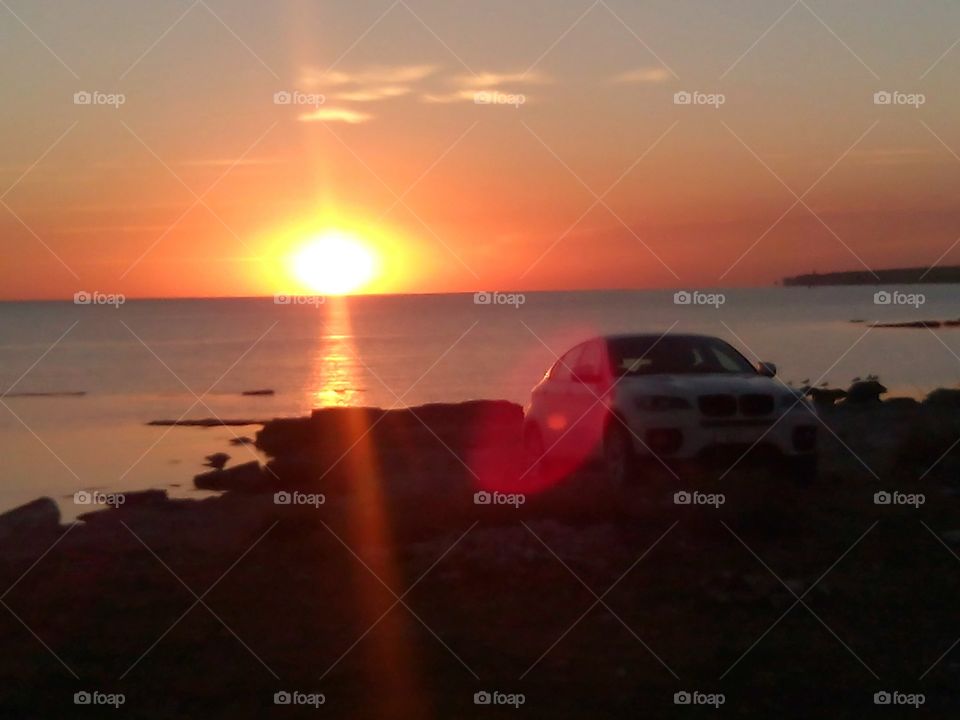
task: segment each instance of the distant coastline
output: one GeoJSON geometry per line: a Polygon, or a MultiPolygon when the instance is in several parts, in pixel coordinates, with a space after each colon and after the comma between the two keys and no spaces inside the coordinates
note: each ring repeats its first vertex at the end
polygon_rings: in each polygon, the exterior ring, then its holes
{"type": "Polygon", "coordinates": [[[960,283],[960,266],[926,267],[886,269],[871,272],[867,270],[824,273],[815,273],[787,277],[782,280],[783,286],[817,286],[862,285],[913,284],[949,284],[960,283]]]}

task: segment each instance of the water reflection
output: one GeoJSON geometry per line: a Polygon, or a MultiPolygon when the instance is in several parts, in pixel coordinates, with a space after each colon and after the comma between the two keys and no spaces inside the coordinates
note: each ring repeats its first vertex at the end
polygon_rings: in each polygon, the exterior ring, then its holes
{"type": "Polygon", "coordinates": [[[360,387],[361,375],[348,314],[346,300],[342,298],[331,298],[327,305],[322,327],[323,333],[313,357],[310,384],[310,403],[312,408],[359,405],[364,390],[360,387]]]}

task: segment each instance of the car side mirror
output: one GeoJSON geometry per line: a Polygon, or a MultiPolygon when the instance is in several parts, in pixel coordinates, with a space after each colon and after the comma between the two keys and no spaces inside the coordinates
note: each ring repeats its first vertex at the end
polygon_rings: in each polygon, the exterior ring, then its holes
{"type": "Polygon", "coordinates": [[[759,362],[757,366],[758,374],[764,377],[772,378],[776,376],[777,372],[777,368],[775,364],[771,362],[759,362]]]}

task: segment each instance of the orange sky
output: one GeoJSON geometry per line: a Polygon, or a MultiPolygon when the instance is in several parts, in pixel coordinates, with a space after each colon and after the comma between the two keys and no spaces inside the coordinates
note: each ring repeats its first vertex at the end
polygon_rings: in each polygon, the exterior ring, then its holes
{"type": "Polygon", "coordinates": [[[474,4],[436,1],[333,8],[304,0],[263,4],[248,2],[139,6],[106,0],[96,10],[47,2],[12,4],[0,31],[3,156],[0,160],[0,298],[67,298],[80,289],[154,297],[270,294],[297,288],[286,259],[318,232],[334,227],[358,235],[379,257],[379,275],[364,291],[389,292],[766,284],[793,273],[959,262],[960,126],[954,80],[960,67],[960,49],[950,51],[960,9],[891,1],[795,5],[745,0],[711,8],[695,1],[590,4],[563,0],[474,4]],[[723,94],[722,106],[676,104],[675,92],[723,94]],[[878,90],[923,95],[923,104],[874,104],[878,90]],[[74,104],[77,92],[102,92],[91,104],[74,104]],[[298,93],[288,105],[274,100],[282,92],[298,93]],[[122,93],[124,103],[112,107],[109,93],[122,93]]]}

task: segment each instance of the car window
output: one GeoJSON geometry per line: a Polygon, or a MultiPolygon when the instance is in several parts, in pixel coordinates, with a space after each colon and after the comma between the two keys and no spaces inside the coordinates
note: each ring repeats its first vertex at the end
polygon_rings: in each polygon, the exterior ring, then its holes
{"type": "Polygon", "coordinates": [[[549,377],[552,380],[562,382],[571,380],[572,372],[576,365],[584,348],[584,345],[579,345],[564,354],[554,365],[550,372],[549,377]]]}
{"type": "Polygon", "coordinates": [[[716,359],[717,363],[726,371],[735,373],[744,372],[743,361],[742,356],[734,355],[728,350],[720,346],[714,345],[711,350],[716,359]]]}
{"type": "Polygon", "coordinates": [[[706,367],[706,361],[703,353],[701,349],[696,347],[690,349],[691,363],[691,368],[695,371],[706,367]]]}
{"type": "Polygon", "coordinates": [[[639,336],[615,339],[611,344],[611,360],[614,371],[617,375],[752,373],[756,370],[745,358],[725,342],[711,338],[689,337],[666,337],[639,336]]]}
{"type": "Polygon", "coordinates": [[[657,342],[657,338],[631,338],[615,341],[612,351],[614,370],[616,375],[629,374],[654,374],[666,372],[676,372],[679,367],[693,368],[695,362],[693,348],[669,343],[664,339],[657,342]]]}
{"type": "Polygon", "coordinates": [[[597,342],[590,342],[583,347],[583,351],[577,359],[574,368],[575,372],[580,375],[592,377],[599,377],[601,373],[601,365],[603,353],[601,343],[597,342]]]}

